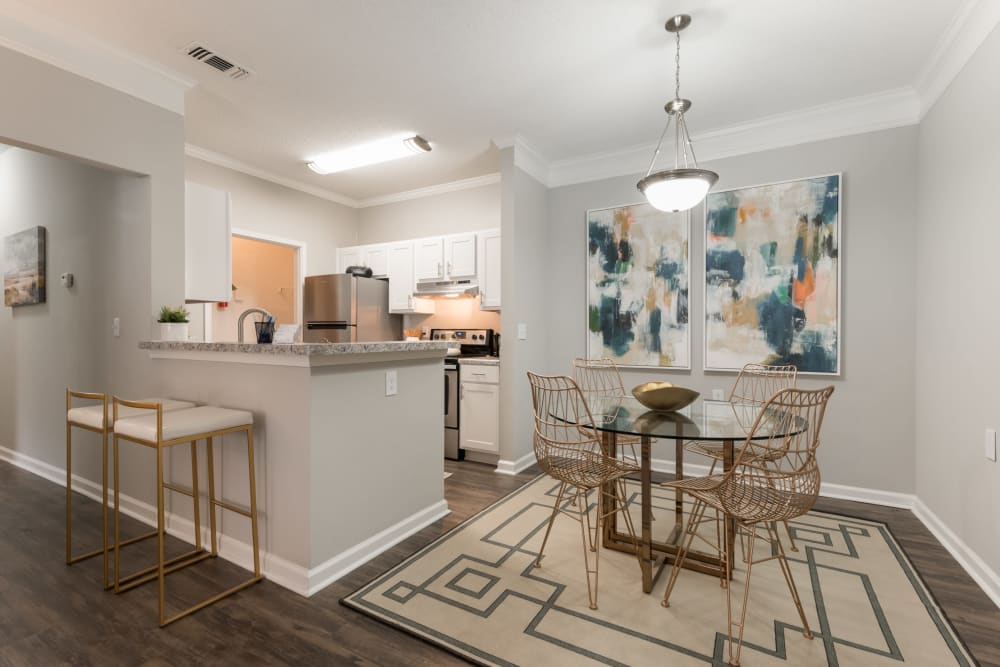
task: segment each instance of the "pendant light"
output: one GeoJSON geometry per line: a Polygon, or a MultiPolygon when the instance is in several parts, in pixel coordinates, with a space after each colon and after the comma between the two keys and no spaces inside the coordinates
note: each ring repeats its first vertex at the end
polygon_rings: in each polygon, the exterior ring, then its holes
{"type": "Polygon", "coordinates": [[[668,118],[645,176],[636,185],[653,207],[665,211],[685,211],[700,203],[718,179],[718,174],[698,167],[685,120],[685,114],[691,106],[691,101],[680,97],[679,90],[680,62],[680,34],[691,22],[691,16],[683,14],[672,17],[666,22],[665,29],[676,36],[675,73],[675,97],[664,106],[668,118]],[[652,173],[653,168],[671,124],[674,119],[675,155],[674,168],[652,173]]]}

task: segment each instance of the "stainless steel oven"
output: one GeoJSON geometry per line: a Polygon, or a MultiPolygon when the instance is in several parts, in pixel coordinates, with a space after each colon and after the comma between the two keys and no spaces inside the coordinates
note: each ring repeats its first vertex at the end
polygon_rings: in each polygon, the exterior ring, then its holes
{"type": "Polygon", "coordinates": [[[461,422],[460,407],[460,374],[458,356],[487,356],[494,352],[494,331],[490,329],[475,330],[469,329],[432,329],[430,339],[454,342],[459,349],[459,355],[446,357],[444,364],[444,457],[448,459],[460,460],[464,458],[464,451],[459,447],[461,422]]]}

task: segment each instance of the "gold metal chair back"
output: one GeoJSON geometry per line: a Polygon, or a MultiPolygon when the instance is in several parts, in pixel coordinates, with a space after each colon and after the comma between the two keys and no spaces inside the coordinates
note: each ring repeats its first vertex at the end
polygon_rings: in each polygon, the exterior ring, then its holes
{"type": "Polygon", "coordinates": [[[544,376],[527,372],[532,391],[535,425],[533,442],[535,455],[542,470],[559,480],[581,487],[592,488],[602,482],[602,472],[612,472],[613,459],[603,453],[600,436],[593,427],[593,418],[581,390],[573,379],[567,376],[544,376]]]}
{"type": "Polygon", "coordinates": [[[591,359],[579,357],[574,360],[574,378],[584,396],[588,400],[627,396],[618,366],[610,358],[591,359]]]}
{"type": "Polygon", "coordinates": [[[810,390],[788,388],[780,390],[763,405],[747,439],[732,469],[726,473],[719,495],[725,511],[744,523],[767,521],[786,521],[807,513],[814,504],[820,489],[820,473],[816,458],[826,406],[835,388],[831,386],[822,389],[810,390]]]}
{"type": "Polygon", "coordinates": [[[761,405],[782,389],[796,386],[797,376],[797,369],[794,365],[774,366],[752,363],[743,366],[732,388],[728,401],[736,403],[751,403],[761,405]]]}

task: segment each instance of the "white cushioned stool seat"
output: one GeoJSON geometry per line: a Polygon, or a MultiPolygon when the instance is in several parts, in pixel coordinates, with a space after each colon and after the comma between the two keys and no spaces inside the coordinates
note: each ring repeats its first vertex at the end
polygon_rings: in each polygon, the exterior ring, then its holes
{"type": "MultiPolygon", "coordinates": [[[[82,425],[97,429],[103,429],[104,405],[89,405],[91,406],[71,408],[67,413],[67,421],[82,425]]],[[[191,402],[178,400],[157,398],[144,398],[140,402],[151,403],[161,403],[163,412],[192,408],[196,405],[191,402]]],[[[120,406],[119,411],[119,419],[149,414],[153,414],[155,421],[155,413],[149,410],[120,406]]],[[[109,420],[113,419],[113,408],[109,403],[108,410],[109,420]]]]}
{"type": "MultiPolygon", "coordinates": [[[[163,441],[169,441],[184,437],[217,431],[235,427],[253,424],[253,414],[248,411],[222,408],[210,406],[203,406],[163,413],[162,432],[163,441]]],[[[128,437],[149,442],[157,442],[157,427],[156,414],[150,414],[118,420],[114,425],[114,433],[128,437]]]]}

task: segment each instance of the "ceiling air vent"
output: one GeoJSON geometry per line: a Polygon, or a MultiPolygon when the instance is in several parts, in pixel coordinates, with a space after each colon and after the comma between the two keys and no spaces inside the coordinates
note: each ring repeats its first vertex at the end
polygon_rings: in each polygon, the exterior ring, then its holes
{"type": "Polygon", "coordinates": [[[236,79],[242,79],[251,75],[252,71],[237,65],[213,51],[196,43],[190,45],[182,50],[189,56],[216,69],[231,78],[236,79]]]}

